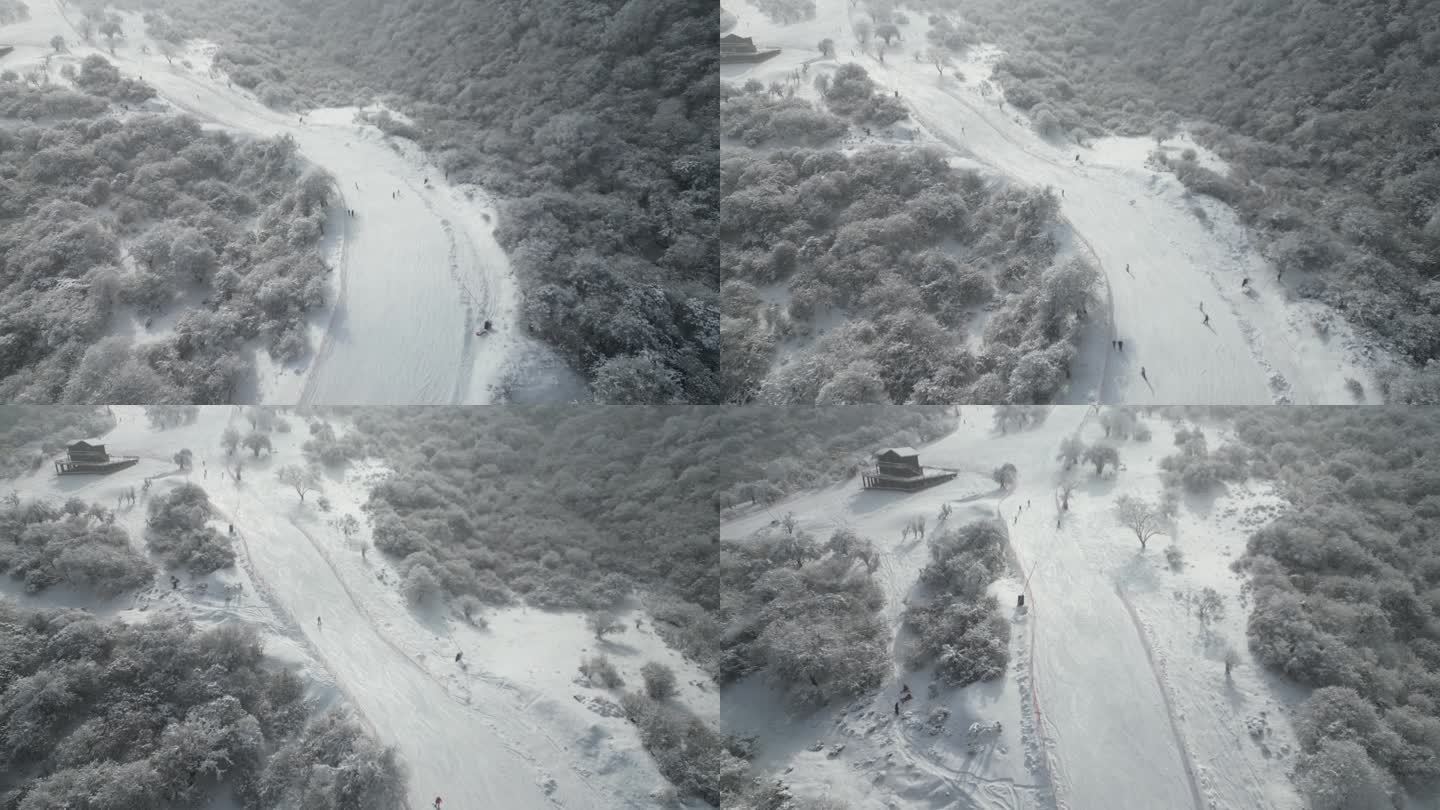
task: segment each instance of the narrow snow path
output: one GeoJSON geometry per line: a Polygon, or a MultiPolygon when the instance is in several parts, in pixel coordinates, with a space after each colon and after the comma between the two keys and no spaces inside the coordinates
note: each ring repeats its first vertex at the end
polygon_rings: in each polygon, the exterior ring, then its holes
{"type": "Polygon", "coordinates": [[[258,137],[293,136],[302,157],[334,175],[342,198],[336,206],[357,211],[346,230],[344,291],[309,369],[300,399],[307,404],[441,404],[486,403],[497,397],[509,359],[520,340],[516,329],[519,289],[504,255],[493,237],[494,208],[466,196],[476,190],[448,187],[439,168],[426,165],[415,149],[399,148],[372,126],[354,123],[354,109],[315,110],[303,118],[264,107],[254,96],[178,59],[170,66],[152,42],[149,55],[139,49],[146,40],[138,16],[126,21],[127,36],[114,53],[85,45],[71,23],[79,9],[59,6],[57,1],[32,6],[33,18],[22,32],[28,45],[49,50],[48,37],[60,33],[70,44],[66,60],[97,53],[156,88],[164,100],[204,121],[258,137]],[[474,335],[484,320],[495,321],[497,332],[483,338],[474,335]]]}

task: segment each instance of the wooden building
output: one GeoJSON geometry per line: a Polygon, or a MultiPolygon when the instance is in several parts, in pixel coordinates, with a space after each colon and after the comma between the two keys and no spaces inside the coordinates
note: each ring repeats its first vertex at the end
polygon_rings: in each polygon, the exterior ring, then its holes
{"type": "Polygon", "coordinates": [[[780,51],[776,49],[759,50],[750,37],[743,37],[733,34],[728,34],[720,38],[720,59],[722,63],[733,62],[760,62],[777,55],[780,51]]]}
{"type": "Polygon", "coordinates": [[[945,468],[927,468],[920,464],[918,451],[910,447],[894,447],[877,452],[873,457],[874,465],[862,472],[864,489],[884,489],[910,491],[923,489],[953,480],[958,474],[957,470],[945,468]]]}
{"type": "Polygon", "coordinates": [[[54,461],[57,474],[102,474],[125,468],[138,463],[138,457],[127,456],[121,457],[113,457],[108,454],[104,444],[91,444],[82,440],[67,446],[67,459],[54,461]]]}

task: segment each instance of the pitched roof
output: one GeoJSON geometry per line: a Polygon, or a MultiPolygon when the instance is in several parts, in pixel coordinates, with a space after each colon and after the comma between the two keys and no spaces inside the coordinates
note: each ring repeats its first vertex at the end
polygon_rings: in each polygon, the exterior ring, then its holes
{"type": "Polygon", "coordinates": [[[918,456],[918,451],[911,447],[906,446],[888,448],[880,451],[875,454],[877,457],[892,453],[896,455],[904,457],[911,456],[918,456]]]}

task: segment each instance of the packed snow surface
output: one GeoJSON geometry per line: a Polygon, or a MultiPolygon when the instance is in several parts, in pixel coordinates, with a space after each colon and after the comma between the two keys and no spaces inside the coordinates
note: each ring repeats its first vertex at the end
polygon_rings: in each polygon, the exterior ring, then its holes
{"type": "MultiPolygon", "coordinates": [[[[1042,426],[1001,435],[991,430],[989,407],[965,407],[956,433],[919,449],[922,463],[962,470],[956,480],[915,493],[864,491],[857,480],[789,498],[769,508],[734,514],[722,523],[722,538],[743,542],[788,512],[823,542],[835,528],[847,527],[878,544],[883,560],[875,575],[888,600],[882,611],[902,647],[901,613],[929,557],[928,542],[901,536],[915,516],[928,520],[927,538],[943,530],[938,515],[943,503],[952,506],[949,526],[998,517],[1009,532],[1013,570],[991,586],[1012,626],[1010,666],[1006,677],[957,690],[931,686],[930,670],[908,671],[900,664],[878,693],[812,714],[788,713],[774,685],[755,675],[721,695],[728,731],[760,735],[758,764],[804,795],[834,795],[863,810],[909,807],[941,808],[1112,810],[1247,808],[1298,810],[1302,805],[1287,777],[1296,747],[1288,713],[1304,692],[1272,677],[1250,656],[1243,639],[1247,607],[1240,577],[1228,569],[1251,531],[1277,515],[1283,504],[1265,485],[1245,484],[1212,499],[1184,501],[1174,531],[1187,560],[1181,570],[1170,569],[1162,552],[1170,537],[1153,538],[1147,551],[1113,516],[1114,498],[1125,493],[1154,501],[1162,490],[1159,461],[1170,452],[1169,424],[1152,419],[1153,442],[1118,442],[1122,470],[1100,477],[1084,467],[1067,512],[1060,513],[1056,486],[1061,470],[1055,455],[1062,438],[1078,433],[1087,444],[1104,438],[1091,407],[1058,407],[1042,426]],[[1212,586],[1227,602],[1223,617],[1204,625],[1192,611],[1190,596],[1212,586]],[[1017,465],[1019,483],[1008,493],[999,490],[989,472],[1006,463],[1017,465]],[[1227,679],[1221,652],[1228,642],[1242,661],[1227,679]],[[916,698],[894,714],[902,682],[910,686],[916,698]],[[926,721],[942,707],[949,719],[933,728],[926,721]],[[1027,594],[1025,611],[1016,606],[1019,594],[1027,594]]],[[[1203,424],[1213,447],[1226,439],[1219,427],[1203,424]]]]}
{"type": "MultiPolygon", "coordinates": [[[[483,630],[438,605],[412,609],[398,592],[399,575],[378,552],[363,553],[333,523],[344,513],[360,517],[372,484],[390,472],[371,462],[324,475],[321,488],[302,504],[294,490],[276,480],[280,466],[302,462],[301,445],[309,436],[303,422],[271,435],[274,451],[256,456],[242,449],[244,464],[238,484],[226,471],[228,459],[218,441],[226,426],[250,430],[238,407],[212,406],[194,424],[163,431],[148,426],[141,407],[115,407],[119,427],[99,439],[113,455],[139,455],[138,465],[104,476],[57,476],[49,465],[11,485],[20,496],[58,500],[73,496],[113,508],[120,492],[132,487],[142,495],[137,506],[116,514],[142,552],[147,502],[185,481],[203,486],[215,507],[214,526],[224,534],[233,523],[238,565],[201,579],[180,574],[183,587],[172,591],[164,574],[154,588],[107,604],[58,589],[30,597],[9,577],[0,577],[4,593],[29,606],[77,606],[136,622],[155,610],[182,610],[203,623],[243,619],[262,626],[267,653],[303,667],[321,703],[343,695],[384,743],[396,745],[411,773],[411,806],[430,807],[439,794],[447,807],[519,810],[602,810],[651,807],[667,783],[624,716],[602,711],[620,697],[581,682],[577,668],[583,656],[604,652],[634,689],[645,661],[661,661],[676,670],[680,701],[713,723],[719,715],[719,695],[695,665],[664,645],[642,607],[619,615],[627,630],[599,644],[586,632],[583,615],[512,608],[491,613],[483,630]],[[170,458],[182,447],[194,451],[193,470],[179,472],[170,458]],[[238,599],[225,598],[225,584],[240,584],[238,599]]],[[[370,542],[368,527],[356,540],[370,542]]]]}
{"type": "MultiPolygon", "coordinates": [[[[781,54],[762,63],[722,65],[723,81],[780,81],[807,62],[806,83],[846,62],[859,62],[885,92],[898,92],[920,136],[915,143],[938,143],[1019,183],[1062,191],[1061,213],[1107,279],[1111,327],[1107,338],[1083,340],[1077,366],[1085,375],[1102,374],[1096,399],[1106,403],[1345,404],[1355,403],[1347,379],[1374,391],[1371,366],[1390,362],[1359,341],[1343,320],[1321,305],[1292,298],[1230,209],[1211,199],[1189,194],[1175,177],[1147,163],[1156,141],[1144,138],[1104,138],[1085,145],[1041,137],[1013,107],[1003,104],[1003,88],[989,79],[1000,52],[991,45],[971,48],[941,77],[931,62],[915,60],[914,53],[928,48],[926,14],[908,9],[910,21],[880,59],[878,48],[858,45],[851,24],[869,18],[865,10],[844,0],[817,0],[815,19],[789,25],[777,23],[743,0],[726,1],[725,8],[739,19],[732,33],[753,38],[758,48],[781,48],[781,54]],[[835,59],[820,59],[816,44],[826,37],[836,42],[835,59]]],[[[1224,163],[1182,134],[1165,142],[1166,152],[1195,149],[1201,164],[1224,173],[1224,163]]],[[[1094,389],[1086,380],[1071,386],[1082,393],[1094,389]]]]}

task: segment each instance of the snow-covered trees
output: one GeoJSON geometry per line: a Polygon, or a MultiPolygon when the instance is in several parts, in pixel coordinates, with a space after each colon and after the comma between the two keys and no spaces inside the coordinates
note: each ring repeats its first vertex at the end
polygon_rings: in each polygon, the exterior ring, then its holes
{"type": "Polygon", "coordinates": [[[194,423],[199,413],[199,408],[194,405],[179,405],[151,404],[144,407],[147,422],[151,427],[160,430],[167,430],[186,424],[194,423]]]}
{"type": "Polygon", "coordinates": [[[187,449],[182,449],[174,454],[173,460],[176,464],[178,469],[183,471],[191,468],[193,464],[193,454],[191,450],[187,449]]]}
{"type": "Polygon", "coordinates": [[[998,602],[984,592],[1004,567],[1004,526],[996,521],[979,521],[935,535],[930,542],[931,562],[921,571],[920,580],[934,590],[929,604],[912,606],[905,611],[905,621],[920,639],[910,666],[918,667],[934,660],[937,673],[948,684],[958,686],[997,677],[1004,672],[1008,657],[1009,623],[998,613],[998,602]]]}
{"type": "Polygon", "coordinates": [[[1112,469],[1118,467],[1119,461],[1118,451],[1114,446],[1106,444],[1097,444],[1091,446],[1084,451],[1083,458],[1086,462],[1094,465],[1097,477],[1103,475],[1105,466],[1109,465],[1112,469]]]}
{"type": "Polygon", "coordinates": [[[272,445],[271,440],[268,434],[258,431],[252,431],[246,435],[242,441],[243,446],[251,450],[256,459],[262,450],[268,453],[272,453],[272,445]]]}
{"type": "Polygon", "coordinates": [[[1069,470],[1080,461],[1086,449],[1085,445],[1078,435],[1066,437],[1062,439],[1056,459],[1062,461],[1065,470],[1069,470]]]}
{"type": "MultiPolygon", "coordinates": [[[[262,233],[272,233],[268,220],[300,220],[291,192],[296,180],[287,167],[264,165],[266,144],[237,142],[231,136],[203,131],[195,120],[172,116],[135,116],[98,126],[80,116],[90,114],[50,92],[16,99],[6,83],[0,83],[0,112],[24,115],[50,107],[42,136],[13,142],[6,155],[18,168],[11,196],[21,207],[8,214],[5,238],[8,271],[0,283],[0,328],[33,321],[50,324],[45,331],[8,329],[0,344],[0,401],[226,402],[249,367],[247,340],[268,337],[276,355],[303,350],[305,312],[322,301],[324,266],[310,243],[299,247],[270,238],[256,239],[250,221],[259,213],[262,233]],[[210,299],[180,314],[167,332],[133,340],[117,336],[103,339],[115,306],[128,303],[149,314],[206,297],[210,299]]],[[[97,55],[87,61],[75,80],[89,91],[132,104],[148,96],[97,55]]],[[[101,102],[96,96],[75,96],[90,105],[101,102]]]]}
{"type": "MultiPolygon", "coordinates": [[[[726,154],[721,165],[721,239],[727,246],[722,265],[722,360],[727,402],[814,403],[821,392],[834,403],[985,401],[1041,402],[1062,386],[1078,334],[1079,308],[1072,293],[1094,270],[1050,266],[1055,244],[1043,235],[1058,209],[1039,192],[1022,194],[987,186],[982,178],[950,168],[939,154],[923,149],[874,149],[851,155],[790,149],[764,156],[726,154]],[[844,307],[849,320],[772,370],[770,359],[779,343],[804,331],[831,307],[844,307]],[[986,322],[983,348],[973,353],[955,347],[954,335],[998,294],[1002,301],[986,322]],[[753,290],[781,280],[790,288],[787,308],[762,305],[753,290]],[[964,244],[964,262],[959,262],[953,243],[964,244]]],[[[824,91],[831,110],[849,116],[866,97],[899,106],[897,98],[876,92],[869,77],[844,65],[824,91]]]]}
{"type": "Polygon", "coordinates": [[[864,68],[857,63],[849,62],[842,65],[835,71],[822,95],[827,107],[835,114],[862,123],[877,126],[887,126],[905,118],[907,114],[903,106],[891,95],[877,91],[877,87],[864,68]]]}
{"type": "Polygon", "coordinates": [[[413,605],[422,605],[427,604],[438,597],[441,591],[441,583],[429,566],[421,564],[411,565],[404,577],[402,591],[406,599],[413,605]]]}
{"type": "Polygon", "coordinates": [[[240,444],[241,438],[239,431],[234,426],[227,426],[222,433],[221,438],[221,445],[225,450],[227,455],[233,456],[236,452],[240,444]]]}
{"type": "Polygon", "coordinates": [[[823,57],[829,58],[833,58],[835,54],[835,44],[832,38],[822,38],[818,44],[817,48],[823,57]]]}
{"type": "Polygon", "coordinates": [[[783,536],[723,545],[721,560],[722,588],[735,594],[745,627],[721,654],[721,679],[729,679],[763,668],[787,687],[791,700],[800,705],[819,705],[838,697],[859,694],[878,683],[888,665],[883,624],[874,613],[884,601],[877,585],[856,566],[854,557],[834,554],[811,560],[797,569],[792,565],[783,536]]]}
{"type": "Polygon", "coordinates": [[[65,40],[63,36],[57,34],[51,37],[49,44],[57,54],[65,49],[65,40]]]}
{"type": "Polygon", "coordinates": [[[1392,798],[1393,780],[1372,760],[1363,747],[1353,742],[1324,740],[1315,750],[1302,755],[1298,760],[1296,784],[1312,810],[1369,810],[1396,806],[1392,798]]]}
{"type": "Polygon", "coordinates": [[[195,484],[184,483],[165,494],[153,496],[149,503],[146,530],[146,544],[171,567],[183,566],[193,574],[202,575],[234,564],[235,555],[228,538],[207,525],[211,507],[205,491],[195,484]]]}
{"type": "Polygon", "coordinates": [[[16,501],[0,504],[0,570],[24,582],[25,591],[32,593],[63,583],[108,597],[147,585],[153,578],[154,572],[150,564],[132,549],[124,529],[114,524],[114,515],[107,509],[71,498],[61,509],[42,501],[16,501]]]}
{"type": "Polygon", "coordinates": [[[81,610],[26,611],[0,599],[0,650],[31,652],[14,660],[13,677],[0,679],[0,719],[11,733],[0,759],[19,809],[38,810],[64,806],[135,808],[180,804],[200,807],[234,791],[238,800],[264,807],[304,806],[328,809],[387,810],[404,794],[404,775],[393,753],[375,744],[354,721],[336,713],[307,722],[306,689],[291,669],[265,660],[256,628],[233,621],[203,632],[187,620],[163,613],[133,625],[99,619],[81,610]],[[42,688],[67,695],[65,700],[37,700],[27,692],[42,688]]]}
{"type": "Polygon", "coordinates": [[[1008,462],[996,468],[992,472],[992,479],[999,485],[1002,490],[1007,491],[1013,488],[1018,478],[1018,471],[1015,465],[1008,462]]]}
{"type": "Polygon", "coordinates": [[[657,662],[651,661],[642,666],[641,672],[647,696],[655,700],[666,700],[676,694],[677,688],[677,681],[674,671],[668,667],[657,662]]]}
{"type": "Polygon", "coordinates": [[[1135,533],[1143,552],[1151,538],[1164,531],[1164,519],[1156,506],[1139,498],[1129,495],[1121,495],[1115,501],[1114,512],[1117,520],[1125,527],[1135,533]]]}
{"type": "Polygon", "coordinates": [[[276,471],[277,479],[282,483],[293,488],[303,504],[307,493],[319,490],[319,478],[311,467],[291,464],[283,466],[276,471]]]}

